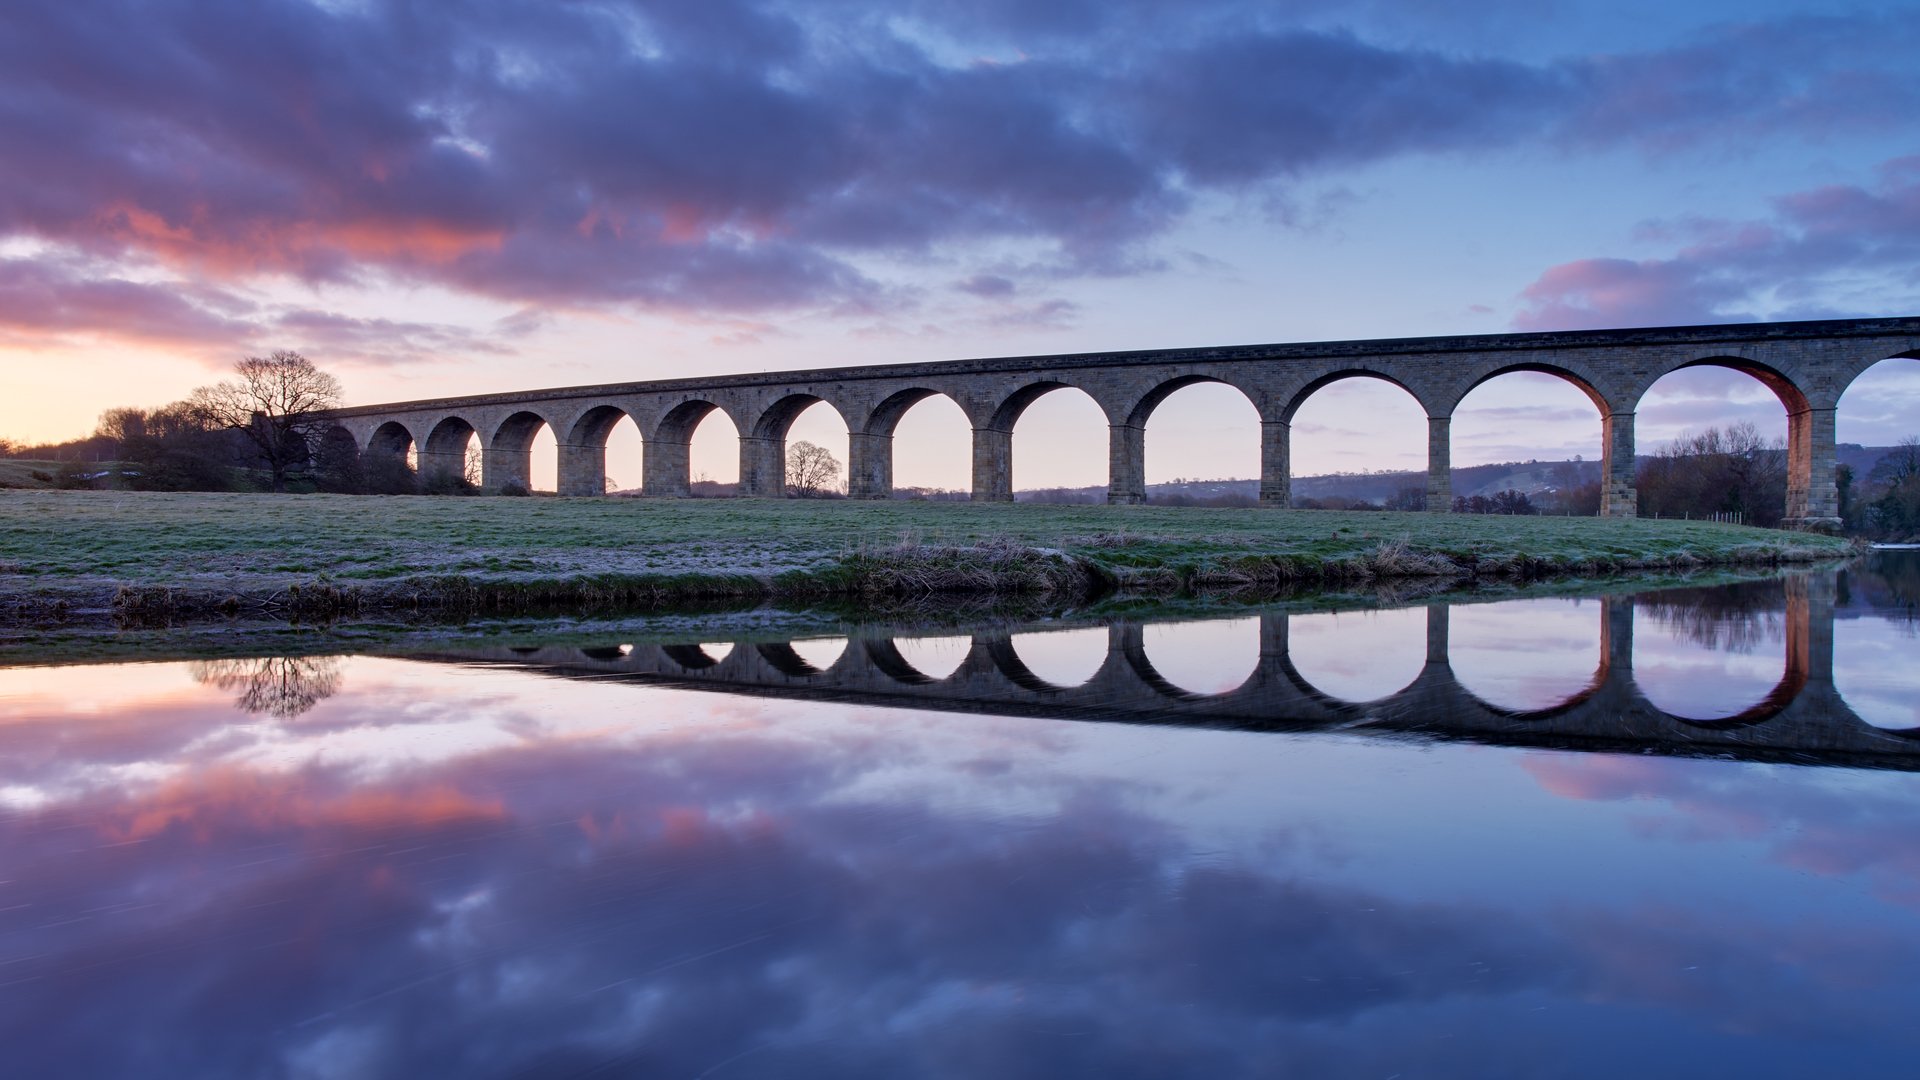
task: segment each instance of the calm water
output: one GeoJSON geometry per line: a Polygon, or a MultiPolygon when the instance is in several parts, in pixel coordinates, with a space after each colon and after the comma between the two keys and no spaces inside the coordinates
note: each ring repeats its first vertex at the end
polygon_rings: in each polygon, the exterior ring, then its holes
{"type": "Polygon", "coordinates": [[[768,643],[542,645],[403,658],[274,659],[0,670],[0,1034],[10,1076],[1307,1077],[1913,1076],[1920,1067],[1920,557],[1904,555],[1848,571],[1718,589],[1349,612],[768,643]]]}

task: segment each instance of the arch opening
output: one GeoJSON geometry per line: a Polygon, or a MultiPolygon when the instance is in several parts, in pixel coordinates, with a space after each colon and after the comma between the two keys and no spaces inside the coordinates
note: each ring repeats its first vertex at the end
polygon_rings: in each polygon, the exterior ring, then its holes
{"type": "Polygon", "coordinates": [[[1788,513],[1790,475],[1788,446],[1790,416],[1808,413],[1806,398],[1779,374],[1739,358],[1699,360],[1666,373],[1649,387],[1635,406],[1635,439],[1639,449],[1635,480],[1639,516],[1662,518],[1721,518],[1764,527],[1779,526],[1788,513]]]}
{"type": "Polygon", "coordinates": [[[1291,505],[1307,509],[1345,509],[1412,508],[1425,505],[1428,485],[1428,419],[1424,408],[1408,387],[1373,371],[1345,371],[1326,376],[1303,389],[1287,409],[1291,505]]]}
{"type": "Polygon", "coordinates": [[[1256,672],[1260,659],[1260,618],[1253,617],[1185,622],[1149,623],[1142,628],[1143,645],[1149,665],[1160,677],[1178,689],[1197,696],[1216,696],[1241,688],[1256,672]]]}
{"type": "Polygon", "coordinates": [[[1015,633],[1009,639],[1009,646],[1020,667],[1009,675],[1028,675],[1048,689],[1068,689],[1080,686],[1090,681],[1105,663],[1108,653],[1108,632],[1104,627],[1015,633]]]}
{"type": "Polygon", "coordinates": [[[940,636],[936,637],[895,637],[891,642],[896,652],[909,668],[927,682],[939,682],[950,678],[965,662],[972,648],[973,640],[966,636],[940,636]]]}
{"type": "Polygon", "coordinates": [[[807,498],[830,497],[846,494],[851,445],[849,426],[834,405],[814,395],[793,395],[776,404],[760,419],[754,436],[766,447],[765,475],[759,494],[807,498]]]}
{"type": "Polygon", "coordinates": [[[1916,677],[1913,663],[1914,627],[1898,620],[1871,616],[1839,619],[1833,623],[1833,681],[1836,692],[1865,724],[1884,730],[1920,735],[1920,677],[1916,677]]]}
{"type": "Polygon", "coordinates": [[[1786,623],[1780,582],[1774,580],[1703,595],[1678,594],[1666,599],[1657,593],[1637,599],[1634,606],[1633,678],[1642,695],[1659,711],[1681,722],[1708,725],[1740,724],[1764,719],[1787,705],[1798,688],[1788,667],[1786,623]]]}
{"type": "Polygon", "coordinates": [[[825,673],[838,663],[848,647],[848,639],[843,636],[795,640],[788,643],[793,653],[815,673],[825,673]]]}
{"type": "Polygon", "coordinates": [[[887,440],[884,486],[894,498],[962,501],[971,498],[971,425],[965,412],[949,395],[929,389],[915,388],[893,394],[874,411],[865,433],[871,438],[887,440]]]}
{"type": "Polygon", "coordinates": [[[739,431],[731,417],[715,403],[700,398],[680,403],[663,417],[653,438],[647,445],[646,470],[648,494],[666,496],[722,497],[737,494],[739,474],[739,431]]]}
{"type": "Polygon", "coordinates": [[[1427,618],[1424,608],[1405,608],[1296,615],[1288,618],[1288,661],[1303,683],[1326,698],[1351,704],[1364,704],[1396,696],[1417,680],[1425,665],[1427,653],[1427,618]]]}
{"type": "Polygon", "coordinates": [[[428,435],[425,447],[417,454],[419,478],[424,492],[439,494],[473,490],[481,480],[481,466],[478,433],[472,424],[462,417],[450,416],[439,421],[428,435]]]}
{"type": "Polygon", "coordinates": [[[1603,496],[1603,441],[1604,399],[1588,384],[1564,370],[1520,366],[1497,372],[1475,384],[1456,406],[1450,427],[1451,487],[1457,509],[1482,512],[1525,512],[1572,516],[1598,516],[1603,496]]]}
{"type": "Polygon", "coordinates": [[[708,642],[662,646],[662,653],[684,669],[691,671],[704,670],[718,666],[731,654],[735,646],[729,642],[708,642]]]}
{"type": "Polygon", "coordinates": [[[373,494],[409,494],[419,490],[417,445],[411,432],[406,426],[393,420],[383,424],[371,434],[362,465],[362,482],[366,491],[373,494]]]}
{"type": "Polygon", "coordinates": [[[1464,692],[1495,710],[1520,715],[1554,713],[1581,702],[1597,691],[1604,677],[1602,606],[1593,600],[1547,598],[1452,606],[1448,612],[1448,662],[1464,692]]]}
{"type": "MultiPolygon", "coordinates": [[[[558,448],[557,489],[560,494],[572,496],[598,496],[621,490],[638,491],[642,475],[643,447],[637,424],[622,408],[612,405],[601,405],[587,411],[575,422],[558,448]]],[[[535,450],[536,472],[538,468],[538,446],[535,450]]]]}
{"type": "Polygon", "coordinates": [[[1109,479],[1109,427],[1105,412],[1086,391],[1058,382],[1041,382],[1022,389],[1007,400],[996,413],[991,429],[1009,432],[1005,483],[1017,501],[1051,503],[1103,503],[1109,479]]]}
{"type": "Polygon", "coordinates": [[[1903,540],[1920,535],[1920,447],[1907,443],[1920,435],[1920,364],[1913,363],[1920,353],[1905,353],[1871,364],[1852,380],[1838,400],[1835,421],[1835,482],[1838,514],[1846,531],[1885,540],[1903,540]]]}
{"type": "Polygon", "coordinates": [[[1168,505],[1251,506],[1257,503],[1261,470],[1262,421],[1251,399],[1240,388],[1211,378],[1195,377],[1164,383],[1138,405],[1129,424],[1143,429],[1145,494],[1149,503],[1168,505]]]}
{"type": "Polygon", "coordinates": [[[552,492],[557,478],[557,443],[550,423],[537,412],[523,410],[510,415],[500,424],[486,448],[483,485],[489,492],[528,493],[538,490],[552,492]]]}

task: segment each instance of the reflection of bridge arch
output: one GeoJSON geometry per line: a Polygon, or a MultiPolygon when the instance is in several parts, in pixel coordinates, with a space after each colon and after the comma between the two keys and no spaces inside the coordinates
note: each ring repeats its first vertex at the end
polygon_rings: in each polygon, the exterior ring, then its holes
{"type": "MultiPolygon", "coordinates": [[[[1460,672],[1459,626],[1450,627],[1445,652],[1461,693],[1491,714],[1526,722],[1546,720],[1578,708],[1593,698],[1607,685],[1612,661],[1607,639],[1609,631],[1603,603],[1592,617],[1597,629],[1598,648],[1592,671],[1566,695],[1548,704],[1528,707],[1500,703],[1485,689],[1475,690],[1474,678],[1460,672]]],[[[1537,609],[1532,620],[1510,619],[1525,627],[1526,641],[1499,641],[1490,646],[1490,652],[1505,653],[1521,647],[1536,648],[1539,640],[1537,609]]],[[[1538,600],[1497,601],[1492,604],[1471,606],[1476,615],[1486,615],[1497,609],[1518,605],[1531,607],[1544,603],[1571,604],[1577,610],[1584,602],[1579,599],[1550,598],[1538,600]]]]}
{"type": "Polygon", "coordinates": [[[1358,729],[1415,736],[1570,749],[1648,749],[1788,762],[1826,761],[1920,770],[1920,745],[1898,733],[1871,728],[1831,688],[1832,595],[1826,579],[1788,578],[1789,677],[1762,714],[1704,725],[1664,714],[1654,707],[1633,681],[1633,599],[1602,598],[1602,663],[1597,684],[1552,709],[1519,712],[1490,707],[1466,691],[1448,666],[1449,606],[1425,608],[1428,656],[1420,677],[1399,693],[1362,705],[1330,700],[1288,674],[1286,613],[1261,612],[1261,660],[1254,676],[1238,689],[1218,695],[1193,695],[1159,677],[1144,649],[1142,623],[1121,621],[1108,627],[1108,653],[1096,676],[1079,687],[1058,687],[1030,677],[1009,642],[1016,628],[977,634],[965,662],[947,679],[932,680],[907,663],[889,635],[856,633],[831,669],[806,672],[783,661],[781,649],[740,644],[718,661],[695,645],[635,645],[628,651],[563,647],[431,657],[462,662],[505,663],[553,675],[775,697],[796,696],[886,707],[1271,731],[1358,729]]]}

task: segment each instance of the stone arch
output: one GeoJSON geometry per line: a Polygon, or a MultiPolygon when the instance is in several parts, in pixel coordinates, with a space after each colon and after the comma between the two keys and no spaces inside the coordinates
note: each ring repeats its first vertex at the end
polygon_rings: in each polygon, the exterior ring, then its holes
{"type": "Polygon", "coordinates": [[[521,409],[511,413],[497,425],[491,438],[486,441],[483,453],[483,488],[497,492],[511,485],[530,492],[534,487],[531,471],[532,446],[542,428],[553,434],[557,442],[559,430],[544,414],[531,409],[521,409]]]}
{"type": "Polygon", "coordinates": [[[607,446],[609,438],[622,420],[633,419],[627,410],[611,403],[590,407],[578,417],[560,441],[557,492],[564,496],[599,496],[605,494],[607,487],[607,446]]]}
{"type": "MultiPolygon", "coordinates": [[[[1042,397],[1059,390],[1077,390],[1091,400],[1112,431],[1112,412],[1099,396],[1084,387],[1063,379],[1045,377],[1026,383],[1000,398],[989,413],[986,424],[975,428],[973,497],[975,501],[1011,501],[1013,497],[1013,436],[1018,421],[1031,405],[1042,397]]],[[[1109,466],[1109,485],[1111,490],[1113,472],[1109,466]]]]}
{"type": "Polygon", "coordinates": [[[662,414],[649,431],[643,426],[642,433],[645,443],[643,491],[650,496],[685,497],[691,494],[690,444],[695,431],[705,419],[718,412],[732,424],[737,434],[745,430],[739,418],[719,403],[703,396],[676,402],[662,414]]]}
{"type": "Polygon", "coordinates": [[[467,470],[467,457],[471,444],[479,435],[478,429],[467,418],[457,415],[449,415],[438,421],[430,431],[424,445],[417,453],[419,462],[418,471],[423,478],[444,477],[464,477],[467,470]]]}
{"type": "Polygon", "coordinates": [[[1064,691],[1085,686],[1094,680],[1109,660],[1112,642],[1105,630],[1087,627],[1065,629],[1022,631],[994,640],[993,659],[1003,674],[1017,685],[1033,690],[1064,691]],[[1066,656],[1062,656],[1059,648],[1066,646],[1066,656]]]}
{"type": "Polygon", "coordinates": [[[1179,391],[1195,385],[1214,384],[1229,387],[1239,392],[1257,412],[1259,408],[1260,395],[1253,389],[1227,378],[1212,374],[1190,373],[1166,379],[1158,383],[1138,398],[1127,411],[1126,425],[1144,428],[1154,411],[1168,398],[1179,391]]]}
{"type": "Polygon", "coordinates": [[[370,433],[366,445],[366,452],[370,454],[385,454],[405,460],[409,453],[416,450],[419,441],[405,424],[396,420],[390,420],[381,424],[370,433]]]}
{"type": "Polygon", "coordinates": [[[1138,666],[1144,680],[1148,675],[1172,688],[1181,697],[1197,699],[1228,697],[1248,688],[1258,679],[1261,658],[1260,619],[1256,614],[1242,617],[1152,622],[1142,625],[1138,666]],[[1207,658],[1205,664],[1192,663],[1198,656],[1207,658]],[[1224,670],[1225,680],[1216,676],[1224,670]]]}
{"type": "Polygon", "coordinates": [[[1139,397],[1128,411],[1125,423],[1113,426],[1111,439],[1109,501],[1118,503],[1145,502],[1148,479],[1146,435],[1151,419],[1162,404],[1179,392],[1197,386],[1219,386],[1229,390],[1243,401],[1254,418],[1253,467],[1256,477],[1263,471],[1261,421],[1258,395],[1247,387],[1228,379],[1205,373],[1191,373],[1163,380],[1139,397]]]}
{"type": "Polygon", "coordinates": [[[1806,688],[1807,680],[1804,673],[1789,667],[1779,682],[1760,699],[1740,712],[1722,718],[1692,718],[1673,713],[1662,708],[1641,689],[1640,695],[1654,711],[1679,725],[1714,730],[1726,730],[1753,726],[1767,722],[1781,715],[1806,688]]]}
{"type": "Polygon", "coordinates": [[[1476,375],[1462,387],[1445,409],[1450,415],[1475,389],[1502,376],[1522,372],[1549,375],[1572,385],[1590,399],[1603,418],[1615,410],[1615,406],[1598,387],[1593,377],[1564,364],[1535,360],[1499,365],[1476,375]]]}
{"type": "Polygon", "coordinates": [[[1290,424],[1303,404],[1315,394],[1334,383],[1354,378],[1365,378],[1386,382],[1406,392],[1423,409],[1432,415],[1434,407],[1420,389],[1388,372],[1366,367],[1350,366],[1332,369],[1312,379],[1288,397],[1278,419],[1290,424]]]}
{"type": "Polygon", "coordinates": [[[1287,398],[1275,422],[1264,425],[1263,449],[1262,503],[1284,507],[1291,504],[1292,428],[1302,407],[1316,394],[1333,384],[1352,379],[1367,379],[1388,384],[1404,392],[1427,419],[1428,476],[1425,503],[1428,509],[1441,513],[1451,508],[1450,453],[1447,430],[1450,419],[1418,386],[1389,372],[1354,364],[1331,369],[1311,379],[1287,398]]]}
{"type": "Polygon", "coordinates": [[[895,476],[894,438],[902,419],[918,405],[938,398],[947,401],[971,428],[964,405],[949,392],[922,386],[912,386],[891,393],[874,406],[856,426],[850,421],[849,444],[848,495],[853,498],[885,498],[893,493],[895,476]]]}
{"type": "MultiPolygon", "coordinates": [[[[1740,508],[1749,515],[1749,523],[1772,524],[1771,513],[1779,512],[1785,524],[1805,525],[1810,518],[1837,519],[1838,498],[1833,476],[1834,410],[1832,401],[1817,408],[1806,389],[1784,368],[1753,357],[1730,353],[1688,357],[1655,367],[1641,382],[1632,407],[1636,415],[1661,381],[1681,371],[1711,368],[1737,372],[1758,382],[1774,396],[1784,411],[1787,444],[1785,493],[1782,502],[1741,503],[1740,508]]],[[[1660,504],[1659,488],[1645,495],[1658,513],[1705,512],[1711,508],[1686,506],[1678,510],[1660,504]]]]}
{"type": "Polygon", "coordinates": [[[1423,608],[1381,608],[1336,612],[1306,612],[1288,615],[1287,653],[1278,659],[1281,671],[1299,692],[1328,708],[1355,708],[1396,699],[1421,680],[1431,649],[1431,623],[1423,608]],[[1369,686],[1366,680],[1388,670],[1395,678],[1369,686]],[[1359,626],[1339,626],[1342,619],[1358,622],[1359,626]],[[1376,692],[1362,697],[1362,687],[1376,692]]]}
{"type": "Polygon", "coordinates": [[[786,442],[790,429],[801,414],[819,404],[824,404],[836,414],[847,428],[851,442],[853,428],[844,408],[823,397],[808,392],[794,392],[783,396],[764,409],[742,434],[740,494],[783,498],[786,494],[786,442]]]}
{"type": "Polygon", "coordinates": [[[1524,721],[1544,720],[1573,711],[1601,692],[1613,672],[1606,639],[1608,630],[1606,605],[1580,599],[1526,598],[1481,603],[1450,606],[1445,656],[1459,693],[1493,715],[1524,721]],[[1511,658],[1527,654],[1528,663],[1516,666],[1511,658]]]}
{"type": "Polygon", "coordinates": [[[959,676],[965,669],[973,644],[972,638],[955,635],[948,636],[875,639],[868,643],[868,655],[876,668],[897,681],[911,685],[928,685],[946,682],[959,676]],[[958,655],[936,674],[928,671],[925,659],[916,661],[910,653],[927,652],[925,646],[937,643],[958,655]]]}
{"type": "Polygon", "coordinates": [[[1681,359],[1655,368],[1647,374],[1630,404],[1635,412],[1639,404],[1660,380],[1677,371],[1694,368],[1713,367],[1737,371],[1752,377],[1773,392],[1789,415],[1809,410],[1813,404],[1808,394],[1791,375],[1780,367],[1762,360],[1733,353],[1715,353],[1706,355],[1681,359]]]}
{"type": "Polygon", "coordinates": [[[1088,388],[1069,381],[1049,377],[1030,382],[1002,397],[994,407],[987,424],[991,428],[1011,432],[1021,415],[1035,402],[1049,393],[1064,389],[1080,390],[1098,406],[1111,425],[1113,421],[1112,414],[1101,398],[1088,388]]]}
{"type": "MultiPolygon", "coordinates": [[[[1591,466],[1583,465],[1573,470],[1575,483],[1582,485],[1598,480],[1597,490],[1588,487],[1576,500],[1575,493],[1559,488],[1558,506],[1535,505],[1544,513],[1608,514],[1609,506],[1606,497],[1607,479],[1619,470],[1630,483],[1634,463],[1630,460],[1615,461],[1616,451],[1609,434],[1619,412],[1621,422],[1629,422],[1630,412],[1617,408],[1590,376],[1561,364],[1536,360],[1499,365],[1474,374],[1447,408],[1446,432],[1449,473],[1452,466],[1451,440],[1457,435],[1452,422],[1462,419],[1463,413],[1470,419],[1473,409],[1466,406],[1476,392],[1509,375],[1542,375],[1576,391],[1595,408],[1592,431],[1596,432],[1599,454],[1591,466]],[[1587,502],[1598,495],[1597,505],[1587,502]]],[[[1527,406],[1545,408],[1539,401],[1543,395],[1551,398],[1551,390],[1536,388],[1527,406]]],[[[1436,423],[1430,417],[1430,445],[1437,436],[1436,423]]],[[[1472,464],[1489,464],[1493,462],[1481,461],[1472,464]]]]}

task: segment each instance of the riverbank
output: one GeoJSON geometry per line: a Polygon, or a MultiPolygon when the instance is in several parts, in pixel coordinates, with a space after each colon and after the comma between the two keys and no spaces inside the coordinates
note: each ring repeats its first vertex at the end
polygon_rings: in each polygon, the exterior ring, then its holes
{"type": "Polygon", "coordinates": [[[853,602],[907,596],[1250,590],[1395,578],[1490,580],[1718,566],[1761,566],[1845,556],[1851,547],[1835,538],[1696,522],[1363,512],[851,501],[465,498],[10,491],[0,494],[0,620],[16,625],[102,619],[139,626],[250,615],[310,619],[430,612],[505,612],[545,606],[654,607],[712,601],[853,602]]]}

